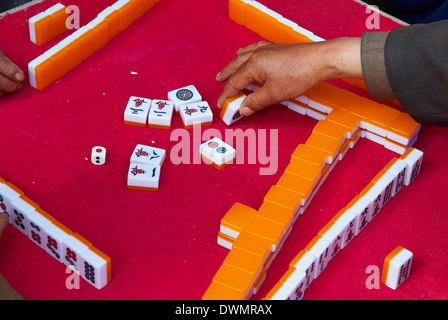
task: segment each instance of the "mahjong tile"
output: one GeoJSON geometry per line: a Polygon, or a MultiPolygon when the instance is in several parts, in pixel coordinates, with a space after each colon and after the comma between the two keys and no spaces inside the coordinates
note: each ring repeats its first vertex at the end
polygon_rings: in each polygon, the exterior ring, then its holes
{"type": "Polygon", "coordinates": [[[124,123],[130,125],[142,127],[146,127],[147,123],[148,115],[151,103],[151,99],[143,98],[139,97],[131,96],[126,107],[124,114],[124,123]]]}
{"type": "Polygon", "coordinates": [[[162,100],[155,100],[153,99],[151,103],[151,107],[149,111],[148,120],[148,126],[156,128],[169,129],[171,126],[172,117],[174,108],[174,104],[172,101],[162,100]]]}
{"type": "Polygon", "coordinates": [[[36,212],[34,211],[40,207],[24,195],[20,196],[22,197],[17,198],[11,202],[11,211],[10,215],[12,220],[12,225],[17,229],[26,235],[28,235],[28,230],[29,226],[28,217],[32,214],[36,212]]]}
{"type": "Polygon", "coordinates": [[[129,189],[145,190],[154,191],[158,190],[159,186],[160,172],[160,166],[152,164],[130,163],[127,179],[127,185],[129,189]]]}
{"type": "Polygon", "coordinates": [[[45,228],[55,221],[55,218],[50,215],[44,211],[41,208],[37,208],[34,213],[28,216],[28,235],[29,239],[35,243],[43,249],[45,249],[45,245],[44,232],[45,228]]]}
{"type": "Polygon", "coordinates": [[[198,124],[202,126],[210,125],[213,121],[213,113],[209,105],[205,100],[200,102],[184,104],[179,107],[179,112],[185,128],[189,129],[193,127],[193,125],[198,124]]]}
{"type": "Polygon", "coordinates": [[[139,143],[135,148],[130,158],[130,162],[135,163],[154,164],[160,166],[162,166],[165,160],[166,156],[166,151],[163,149],[145,145],[139,143]]]}
{"type": "Polygon", "coordinates": [[[184,104],[191,103],[199,102],[202,101],[202,97],[194,85],[190,85],[185,87],[174,90],[168,92],[168,100],[173,101],[175,110],[177,112],[179,112],[179,107],[184,104]]]}
{"type": "Polygon", "coordinates": [[[110,282],[111,278],[111,259],[106,255],[94,247],[90,247],[89,249],[85,250],[81,253],[80,260],[80,273],[81,277],[96,288],[101,289],[110,282]]]}
{"type": "Polygon", "coordinates": [[[63,262],[66,266],[73,267],[75,272],[80,273],[80,266],[81,266],[80,262],[82,253],[91,247],[92,247],[92,243],[91,243],[77,233],[75,233],[67,237],[63,240],[62,249],[63,258],[63,262]]]}

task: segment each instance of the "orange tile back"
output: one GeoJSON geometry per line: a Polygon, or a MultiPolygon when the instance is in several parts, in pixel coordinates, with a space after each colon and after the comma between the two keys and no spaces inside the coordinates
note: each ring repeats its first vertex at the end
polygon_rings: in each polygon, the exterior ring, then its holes
{"type": "Polygon", "coordinates": [[[358,95],[347,90],[341,89],[331,98],[330,106],[334,108],[335,109],[346,109],[348,108],[361,98],[358,95]]]}
{"type": "MultiPolygon", "coordinates": [[[[280,199],[275,201],[280,202],[287,203],[287,201],[292,202],[291,207],[297,207],[292,209],[280,204],[279,204],[265,200],[260,207],[258,211],[257,215],[261,217],[278,223],[283,225],[285,230],[289,226],[294,217],[296,209],[300,204],[295,201],[298,201],[294,198],[290,198],[285,196],[285,200],[280,199]]],[[[287,193],[292,193],[285,189],[283,195],[287,193]]],[[[283,189],[278,187],[274,186],[278,189],[283,189]]]]}
{"type": "Polygon", "coordinates": [[[292,158],[290,162],[286,168],[285,171],[308,179],[313,181],[317,181],[320,177],[322,169],[320,165],[312,163],[308,161],[301,159],[296,158],[292,158]]]}
{"type": "Polygon", "coordinates": [[[306,202],[308,198],[311,194],[314,185],[314,181],[305,178],[286,172],[285,171],[276,184],[279,186],[300,194],[304,198],[306,202]]]}
{"type": "Polygon", "coordinates": [[[291,161],[293,159],[297,159],[304,160],[311,163],[319,166],[322,168],[325,166],[327,157],[328,157],[328,153],[317,148],[304,144],[299,144],[293,153],[291,157],[291,161]]]}
{"type": "Polygon", "coordinates": [[[336,139],[341,141],[345,140],[350,132],[348,132],[347,128],[335,122],[326,120],[319,120],[315,127],[313,129],[313,133],[317,133],[336,139]]]}
{"type": "Polygon", "coordinates": [[[319,133],[315,133],[313,132],[308,139],[305,144],[316,148],[323,151],[327,152],[329,158],[327,162],[332,163],[334,157],[338,155],[340,147],[343,141],[323,135],[319,133]]]}
{"type": "Polygon", "coordinates": [[[232,206],[229,210],[221,220],[221,226],[227,228],[236,232],[236,233],[240,233],[247,225],[252,218],[257,214],[257,210],[254,209],[237,202],[232,205],[232,206]]]}
{"type": "Polygon", "coordinates": [[[333,85],[323,82],[318,84],[315,88],[310,91],[309,93],[305,94],[309,99],[323,105],[330,106],[331,108],[331,103],[332,99],[341,89],[333,85]]]}
{"type": "Polygon", "coordinates": [[[229,18],[234,21],[240,24],[240,25],[244,25],[244,10],[245,10],[244,6],[247,5],[240,0],[229,0],[229,8],[228,6],[229,14],[229,18]]]}
{"type": "Polygon", "coordinates": [[[404,112],[400,112],[396,119],[390,123],[388,129],[388,133],[387,137],[393,140],[401,143],[406,144],[419,132],[421,125],[414,120],[410,115],[404,112]]]}
{"type": "Polygon", "coordinates": [[[346,128],[346,132],[350,133],[348,137],[349,137],[355,133],[359,128],[360,127],[361,117],[342,109],[334,109],[326,118],[325,120],[336,123],[341,126],[345,127],[346,128]]]}
{"type": "Polygon", "coordinates": [[[400,115],[400,111],[388,106],[380,104],[377,104],[374,109],[372,114],[366,120],[366,122],[376,127],[387,130],[387,129],[396,118],[400,115]]]}
{"type": "Polygon", "coordinates": [[[238,290],[223,284],[212,282],[202,297],[202,300],[244,300],[246,295],[244,292],[238,290]]]}
{"type": "Polygon", "coordinates": [[[266,239],[271,243],[271,251],[273,252],[276,250],[277,246],[280,242],[284,234],[285,226],[269,219],[267,219],[257,215],[252,219],[244,230],[245,233],[251,233],[266,239]]]}

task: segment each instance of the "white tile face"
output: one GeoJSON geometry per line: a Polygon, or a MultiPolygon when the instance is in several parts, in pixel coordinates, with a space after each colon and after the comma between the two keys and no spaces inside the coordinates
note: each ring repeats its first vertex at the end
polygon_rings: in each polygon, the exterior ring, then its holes
{"type": "Polygon", "coordinates": [[[105,164],[106,160],[106,150],[104,147],[98,146],[96,146],[92,148],[91,155],[91,162],[95,165],[101,165],[105,164]]]}
{"type": "Polygon", "coordinates": [[[395,175],[395,186],[392,193],[392,196],[394,196],[404,187],[405,183],[405,178],[407,170],[407,167],[406,162],[400,159],[396,159],[398,160],[389,168],[388,172],[390,172],[395,175]]]}
{"type": "Polygon", "coordinates": [[[235,149],[218,138],[216,137],[204,143],[200,147],[200,153],[205,157],[210,160],[214,163],[219,166],[225,164],[233,163],[236,156],[236,151],[235,149]]]}
{"type": "Polygon", "coordinates": [[[67,266],[73,267],[74,271],[79,274],[80,266],[80,262],[82,253],[91,247],[91,243],[85,243],[79,239],[77,235],[71,235],[63,240],[62,248],[63,258],[63,263],[67,266]]]}
{"type": "Polygon", "coordinates": [[[371,202],[365,198],[363,197],[357,201],[350,209],[355,212],[357,216],[356,229],[356,234],[354,235],[358,235],[367,225],[370,221],[371,202]]]}
{"type": "Polygon", "coordinates": [[[160,166],[152,164],[131,163],[129,168],[127,180],[128,187],[134,187],[146,189],[151,190],[157,190],[159,186],[160,172],[160,166]]]}
{"type": "Polygon", "coordinates": [[[342,246],[343,232],[344,234],[345,229],[344,227],[338,224],[334,223],[332,227],[323,234],[321,235],[322,237],[330,242],[329,251],[329,260],[330,260],[336,256],[336,255],[340,250],[342,246]]]}
{"type": "Polygon", "coordinates": [[[407,171],[405,177],[405,185],[407,186],[419,175],[423,159],[423,152],[419,150],[415,149],[414,149],[403,159],[407,164],[407,171]]]}
{"type": "Polygon", "coordinates": [[[303,297],[306,288],[307,276],[304,271],[297,270],[292,273],[284,283],[285,286],[292,288],[292,290],[287,300],[301,300],[303,297]]]}
{"type": "Polygon", "coordinates": [[[386,189],[388,188],[378,184],[376,184],[364,195],[364,199],[365,198],[371,202],[371,207],[369,221],[373,220],[378,214],[381,210],[384,205],[384,201],[386,197],[386,189]]]}
{"type": "Polygon", "coordinates": [[[134,163],[151,164],[162,166],[165,160],[166,156],[166,152],[164,149],[138,144],[135,148],[130,158],[130,162],[134,163]]]}
{"type": "Polygon", "coordinates": [[[316,257],[315,262],[315,269],[314,278],[315,280],[326,267],[329,261],[331,260],[329,252],[330,243],[327,239],[320,238],[312,247],[309,251],[311,253],[316,257]]]}
{"type": "Polygon", "coordinates": [[[0,183],[0,212],[7,212],[8,215],[10,219],[9,223],[12,223],[11,206],[11,201],[12,201],[20,197],[21,194],[7,185],[7,184],[0,183]]]}
{"type": "Polygon", "coordinates": [[[175,107],[176,112],[179,112],[179,107],[184,104],[188,104],[202,101],[202,97],[196,88],[193,85],[189,85],[191,86],[188,86],[171,91],[168,94],[168,100],[172,101],[174,104],[174,109],[175,107]]]}
{"type": "Polygon", "coordinates": [[[52,222],[52,220],[47,219],[47,218],[36,211],[35,213],[30,215],[28,218],[28,235],[29,239],[43,249],[45,249],[45,243],[44,239],[45,235],[44,232],[45,228],[49,226],[52,222]]]}
{"type": "Polygon", "coordinates": [[[141,126],[143,127],[147,125],[147,120],[151,103],[151,99],[144,98],[140,97],[131,96],[126,107],[124,114],[124,120],[126,124],[141,126]]]}
{"type": "Polygon", "coordinates": [[[99,255],[91,249],[83,251],[81,255],[80,262],[80,274],[82,278],[92,285],[98,289],[102,289],[106,285],[108,284],[110,277],[110,260],[111,259],[107,260],[99,255]]]}
{"type": "Polygon", "coordinates": [[[376,183],[384,188],[385,188],[384,195],[382,200],[381,207],[382,207],[391,199],[393,195],[393,191],[395,190],[396,179],[395,175],[389,172],[386,172],[376,183]]]}
{"type": "Polygon", "coordinates": [[[28,217],[35,212],[36,207],[28,203],[22,198],[17,198],[11,202],[11,212],[10,214],[12,222],[11,223],[13,226],[24,234],[28,236],[28,228],[29,226],[28,217]]]}
{"type": "Polygon", "coordinates": [[[225,114],[222,116],[222,120],[228,125],[230,125],[236,122],[241,119],[242,119],[242,116],[239,111],[241,104],[244,100],[246,97],[246,95],[242,95],[242,96],[228,104],[225,114]]]}
{"type": "Polygon", "coordinates": [[[213,113],[209,105],[206,101],[201,101],[201,102],[185,104],[180,106],[179,111],[183,122],[185,126],[192,126],[199,123],[204,124],[210,124],[213,120],[213,113]]]}
{"type": "Polygon", "coordinates": [[[148,120],[148,125],[164,127],[170,128],[174,109],[174,104],[172,101],[160,100],[152,100],[151,107],[149,111],[148,120]]]}
{"type": "Polygon", "coordinates": [[[53,223],[44,228],[44,247],[45,251],[53,257],[60,262],[63,262],[63,243],[64,239],[71,235],[55,224],[53,223]]]}
{"type": "Polygon", "coordinates": [[[336,221],[336,223],[341,225],[345,229],[343,229],[341,245],[341,249],[342,249],[349,244],[352,239],[356,236],[357,226],[358,214],[354,211],[350,209],[349,209],[343,213],[336,221]]]}
{"type": "Polygon", "coordinates": [[[314,279],[314,276],[316,264],[315,257],[312,253],[308,252],[305,252],[303,256],[296,262],[294,266],[297,270],[302,271],[306,274],[306,278],[305,287],[306,289],[311,283],[314,279]]]}
{"type": "Polygon", "coordinates": [[[390,260],[390,262],[386,282],[385,284],[389,287],[395,290],[409,277],[410,272],[412,263],[413,255],[409,250],[403,248],[394,258],[390,260]]]}

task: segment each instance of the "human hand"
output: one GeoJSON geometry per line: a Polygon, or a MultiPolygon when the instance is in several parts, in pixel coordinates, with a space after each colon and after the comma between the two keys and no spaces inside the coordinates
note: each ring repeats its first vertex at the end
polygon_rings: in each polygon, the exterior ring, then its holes
{"type": "Polygon", "coordinates": [[[217,82],[227,81],[218,99],[217,106],[221,108],[226,100],[255,82],[261,83],[262,87],[255,92],[248,95],[241,105],[240,113],[246,117],[268,106],[298,97],[309,91],[322,81],[339,78],[362,78],[361,56],[360,51],[361,42],[360,38],[340,38],[334,40],[312,43],[276,45],[263,41],[252,44],[239,50],[237,55],[216,77],[217,82]]]}
{"type": "Polygon", "coordinates": [[[6,92],[14,92],[18,90],[22,87],[21,82],[26,78],[22,70],[8,58],[6,56],[3,51],[0,50],[0,98],[3,97],[6,92]]]}
{"type": "Polygon", "coordinates": [[[5,229],[9,222],[9,217],[7,213],[3,212],[1,213],[0,214],[0,238],[4,229],[5,229]]]}

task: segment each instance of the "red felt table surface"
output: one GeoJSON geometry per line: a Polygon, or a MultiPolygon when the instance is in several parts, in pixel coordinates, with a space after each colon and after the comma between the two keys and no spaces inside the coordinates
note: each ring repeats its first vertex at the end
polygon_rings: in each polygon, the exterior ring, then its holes
{"type": "MultiPolygon", "coordinates": [[[[1,139],[0,177],[13,183],[42,208],[71,230],[80,234],[112,259],[112,281],[100,291],[81,279],[79,289],[67,290],[65,267],[39,248],[11,226],[7,227],[0,241],[0,273],[27,299],[200,299],[229,251],[216,243],[220,220],[236,201],[257,209],[271,186],[277,182],[297,145],[306,141],[317,121],[280,106],[274,106],[236,124],[232,129],[254,130],[258,141],[266,132],[271,143],[270,134],[278,135],[278,161],[271,157],[271,166],[278,165],[274,175],[260,175],[259,169],[268,167],[259,156],[254,163],[235,164],[219,170],[205,164],[174,164],[170,152],[179,142],[174,130],[183,128],[179,116],[175,114],[171,130],[133,127],[123,124],[123,111],[130,95],[166,99],[168,91],[193,83],[214,109],[215,120],[212,126],[202,128],[202,133],[213,127],[224,135],[227,127],[219,118],[215,103],[224,84],[215,82],[215,76],[235,55],[238,48],[262,39],[258,35],[229,19],[226,0],[163,0],[127,29],[118,35],[105,47],[43,91],[36,91],[25,82],[21,91],[0,99],[1,139]],[[168,157],[162,171],[159,192],[129,190],[125,185],[131,152],[138,143],[167,149],[168,157]],[[90,150],[97,145],[107,148],[107,163],[101,167],[90,163],[90,150]]],[[[388,203],[374,221],[329,263],[327,268],[307,290],[303,299],[448,299],[447,246],[448,210],[446,168],[448,149],[448,128],[423,125],[415,147],[425,153],[420,176],[388,203]],[[384,258],[399,245],[414,253],[414,261],[410,277],[397,291],[381,285],[379,289],[368,289],[366,267],[374,265],[382,269],[384,258]]],[[[297,221],[288,239],[268,271],[266,279],[255,299],[262,299],[281,277],[294,257],[340,209],[350,202],[396,154],[373,142],[362,138],[332,172],[304,214],[297,221]]],[[[283,1],[263,0],[262,3],[325,39],[363,35],[367,15],[363,6],[352,1],[283,1]]],[[[25,71],[29,62],[61,40],[63,35],[40,48],[29,41],[27,20],[59,1],[47,0],[0,19],[0,44],[3,51],[25,71]]],[[[82,1],[71,0],[63,5],[76,4],[80,9],[82,25],[86,24],[114,0],[82,1]]],[[[385,17],[380,18],[381,31],[402,26],[385,17]]],[[[341,82],[340,86],[365,96],[364,92],[341,82]]]]}

